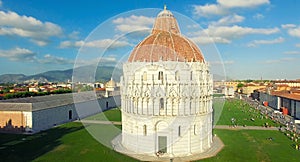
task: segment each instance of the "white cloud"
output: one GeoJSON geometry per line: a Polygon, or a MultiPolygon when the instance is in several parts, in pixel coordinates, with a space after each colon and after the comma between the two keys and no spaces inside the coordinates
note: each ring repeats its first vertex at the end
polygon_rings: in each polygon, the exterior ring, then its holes
{"type": "Polygon", "coordinates": [[[254,15],[253,18],[259,20],[263,19],[264,17],[265,16],[259,13],[258,13],[254,15]]]}
{"type": "Polygon", "coordinates": [[[228,13],[227,9],[226,9],[219,5],[213,4],[207,4],[203,6],[199,5],[194,5],[193,8],[193,14],[199,17],[206,17],[214,15],[223,15],[228,13]]]}
{"type": "Polygon", "coordinates": [[[127,46],[131,45],[128,42],[124,41],[115,40],[109,39],[101,39],[103,40],[98,40],[86,42],[82,41],[77,41],[73,42],[69,41],[64,41],[60,43],[60,48],[78,48],[84,46],[84,47],[101,48],[118,48],[127,46]]]}
{"type": "Polygon", "coordinates": [[[300,51],[285,51],[284,54],[300,54],[300,51]]]}
{"type": "Polygon", "coordinates": [[[30,41],[40,46],[44,46],[48,44],[48,41],[42,40],[37,40],[33,39],[30,41]]]}
{"type": "Polygon", "coordinates": [[[65,58],[54,56],[50,54],[46,54],[43,59],[39,59],[38,61],[39,63],[48,64],[74,64],[74,62],[75,61],[71,60],[65,58]]]}
{"type": "Polygon", "coordinates": [[[116,65],[118,61],[116,57],[114,56],[109,55],[109,56],[95,58],[91,60],[90,59],[86,59],[76,60],[76,65],[84,66],[87,65],[94,65],[109,66],[116,65]]]}
{"type": "Polygon", "coordinates": [[[68,41],[64,41],[62,42],[61,42],[59,47],[62,48],[74,48],[75,47],[76,48],[81,47],[84,43],[84,41],[74,41],[76,42],[68,41]]]}
{"type": "Polygon", "coordinates": [[[231,41],[225,38],[217,37],[201,36],[198,36],[194,37],[190,37],[191,40],[197,44],[203,44],[218,43],[227,44],[231,43],[231,41]]]}
{"type": "Polygon", "coordinates": [[[74,31],[67,36],[71,39],[76,39],[74,40],[79,39],[79,36],[77,35],[81,34],[77,31],[74,31]]]}
{"type": "Polygon", "coordinates": [[[132,15],[128,17],[121,17],[114,20],[113,21],[114,24],[116,24],[116,30],[126,33],[134,31],[144,30],[148,30],[152,28],[155,19],[156,18],[152,17],[141,16],[132,15]]]}
{"type": "Polygon", "coordinates": [[[294,24],[283,24],[280,26],[284,29],[295,28],[297,26],[294,24]]]}
{"type": "Polygon", "coordinates": [[[16,47],[16,48],[8,50],[0,50],[0,57],[4,57],[7,58],[12,61],[35,61],[36,59],[36,53],[32,52],[34,51],[28,50],[30,49],[16,47]]]}
{"type": "Polygon", "coordinates": [[[287,30],[287,33],[291,36],[296,37],[300,37],[300,26],[298,26],[294,24],[282,24],[281,26],[282,28],[287,30]]]}
{"type": "Polygon", "coordinates": [[[199,24],[195,24],[193,25],[187,25],[187,28],[190,29],[199,28],[201,26],[199,24]]]}
{"type": "Polygon", "coordinates": [[[0,0],[0,8],[2,5],[2,1],[0,0]]]}
{"type": "Polygon", "coordinates": [[[226,61],[213,61],[209,62],[209,64],[214,65],[229,65],[234,64],[234,61],[232,60],[228,60],[226,61]]]}
{"type": "Polygon", "coordinates": [[[268,0],[217,0],[218,4],[227,8],[249,8],[256,7],[261,5],[270,4],[270,1],[268,0]]]}
{"type": "Polygon", "coordinates": [[[279,29],[277,28],[259,28],[243,27],[235,25],[233,26],[224,26],[216,27],[212,26],[207,29],[206,30],[206,31],[209,35],[225,37],[226,38],[237,38],[241,37],[245,35],[252,34],[263,34],[267,35],[272,34],[279,32],[279,29]]]}
{"type": "Polygon", "coordinates": [[[249,43],[248,46],[249,47],[255,47],[261,44],[276,44],[281,43],[285,41],[285,39],[281,37],[271,40],[255,40],[249,43]]]}
{"type": "Polygon", "coordinates": [[[262,63],[269,64],[276,64],[286,62],[294,61],[296,59],[294,58],[282,58],[278,59],[272,60],[267,60],[262,63]]]}
{"type": "Polygon", "coordinates": [[[299,47],[300,47],[300,43],[299,43],[294,46],[299,47]]]}
{"type": "Polygon", "coordinates": [[[25,48],[21,48],[17,47],[9,50],[0,50],[0,57],[3,57],[8,59],[11,61],[28,62],[32,62],[44,64],[73,64],[74,62],[73,60],[69,60],[64,58],[55,56],[48,54],[44,55],[44,57],[43,58],[39,58],[37,57],[37,53],[25,48]]]}
{"type": "Polygon", "coordinates": [[[212,25],[216,26],[223,25],[228,25],[241,22],[244,21],[245,18],[242,16],[236,15],[238,14],[235,14],[231,15],[224,17],[220,19],[216,22],[212,22],[212,25]]]}
{"type": "Polygon", "coordinates": [[[263,5],[270,4],[270,1],[268,0],[217,0],[217,3],[215,4],[196,5],[193,5],[193,13],[195,16],[202,17],[206,17],[216,15],[224,15],[230,13],[231,13],[230,9],[237,8],[252,8],[257,7],[263,5]]]}
{"type": "Polygon", "coordinates": [[[189,38],[198,43],[202,44],[215,42],[216,43],[230,43],[234,39],[238,39],[244,36],[254,34],[270,35],[271,34],[278,33],[280,30],[277,28],[257,28],[243,27],[235,25],[233,26],[210,26],[207,28],[198,32],[188,33],[189,38]]]}
{"type": "Polygon", "coordinates": [[[291,36],[296,37],[300,37],[300,27],[296,27],[298,28],[292,28],[288,29],[288,34],[291,36]]]}
{"type": "Polygon", "coordinates": [[[8,12],[0,11],[0,35],[16,35],[18,36],[31,38],[31,40],[39,45],[46,45],[49,41],[49,37],[53,37],[54,36],[58,37],[62,35],[62,31],[61,27],[53,23],[49,22],[43,22],[33,17],[24,15],[22,16],[17,14],[17,13],[9,11],[8,12]]]}

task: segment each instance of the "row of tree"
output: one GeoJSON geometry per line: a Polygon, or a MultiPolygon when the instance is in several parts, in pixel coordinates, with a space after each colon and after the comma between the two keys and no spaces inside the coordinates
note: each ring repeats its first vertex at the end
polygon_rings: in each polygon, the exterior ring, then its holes
{"type": "Polygon", "coordinates": [[[57,89],[59,90],[55,90],[51,92],[24,92],[8,93],[4,96],[4,99],[20,98],[28,97],[37,96],[41,96],[53,94],[57,94],[70,93],[73,91],[69,89],[57,89]]]}

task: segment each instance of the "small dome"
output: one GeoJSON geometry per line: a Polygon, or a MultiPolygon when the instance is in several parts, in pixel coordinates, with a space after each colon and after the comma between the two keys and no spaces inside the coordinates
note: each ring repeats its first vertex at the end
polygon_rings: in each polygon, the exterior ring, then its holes
{"type": "Polygon", "coordinates": [[[199,48],[192,41],[185,37],[180,34],[180,30],[177,21],[172,13],[164,7],[164,10],[159,13],[155,21],[151,34],[136,46],[129,57],[128,61],[131,62],[156,62],[160,60],[167,61],[184,61],[193,62],[197,61],[200,62],[204,62],[204,58],[199,48]]]}
{"type": "Polygon", "coordinates": [[[106,83],[106,87],[116,87],[116,83],[114,82],[112,78],[111,79],[111,80],[106,83]]]}

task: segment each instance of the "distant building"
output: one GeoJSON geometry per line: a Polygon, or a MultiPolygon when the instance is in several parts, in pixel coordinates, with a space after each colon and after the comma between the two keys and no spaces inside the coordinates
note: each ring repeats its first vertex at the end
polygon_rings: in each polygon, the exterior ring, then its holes
{"type": "Polygon", "coordinates": [[[234,88],[230,86],[226,86],[222,87],[222,92],[220,92],[226,96],[224,97],[230,98],[234,97],[234,92],[235,94],[234,88]]]}
{"type": "Polygon", "coordinates": [[[111,96],[120,95],[119,93],[120,91],[119,92],[119,87],[117,87],[117,85],[115,81],[111,78],[111,80],[106,83],[105,86],[105,97],[111,96]]]}
{"type": "Polygon", "coordinates": [[[267,87],[266,86],[262,84],[256,84],[251,83],[244,85],[242,88],[242,93],[248,95],[246,96],[251,96],[251,95],[254,91],[255,90],[263,88],[267,87]]]}
{"type": "Polygon", "coordinates": [[[40,89],[36,86],[30,86],[28,89],[29,92],[39,92],[40,89]]]}
{"type": "MultiPolygon", "coordinates": [[[[270,86],[263,89],[256,90],[253,95],[256,99],[268,106],[276,110],[278,110],[282,111],[283,109],[287,109],[287,114],[295,118],[296,119],[300,119],[300,88],[290,87],[287,84],[275,84],[272,86],[270,86]]],[[[289,82],[285,81],[285,83],[289,82]]]]}
{"type": "Polygon", "coordinates": [[[280,80],[276,81],[274,81],[272,82],[276,85],[288,85],[290,87],[300,87],[300,80],[280,80]]]}
{"type": "Polygon", "coordinates": [[[237,91],[237,85],[241,82],[233,81],[214,81],[214,88],[219,87],[224,87],[224,86],[228,87],[232,87],[234,91],[237,91]]]}

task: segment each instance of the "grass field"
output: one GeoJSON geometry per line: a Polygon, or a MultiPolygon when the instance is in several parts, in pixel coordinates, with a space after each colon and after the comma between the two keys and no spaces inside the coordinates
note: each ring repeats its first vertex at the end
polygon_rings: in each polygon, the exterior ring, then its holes
{"type": "Polygon", "coordinates": [[[224,105],[219,121],[218,120],[217,125],[232,125],[232,123],[231,119],[234,118],[235,120],[235,124],[237,125],[256,126],[264,126],[266,122],[270,126],[275,126],[277,127],[281,124],[276,123],[266,116],[261,114],[260,111],[251,107],[246,103],[240,100],[237,100],[233,99],[231,100],[227,100],[224,105]]]}
{"type": "Polygon", "coordinates": [[[135,161],[135,160],[107,148],[94,139],[80,123],[71,122],[57,127],[44,132],[39,133],[34,135],[22,135],[0,134],[0,161],[99,161],[108,162],[135,161]]]}
{"type": "Polygon", "coordinates": [[[108,111],[103,112],[105,113],[100,113],[86,118],[84,119],[90,120],[94,120],[107,121],[105,120],[114,121],[121,121],[121,113],[120,108],[115,108],[108,111]]]}
{"type": "MultiPolygon", "coordinates": [[[[85,125],[85,127],[80,123],[73,122],[58,126],[52,129],[32,135],[22,135],[0,134],[0,161],[87,161],[120,162],[126,161],[129,162],[136,160],[118,153],[109,148],[101,144],[89,134],[89,131],[95,131],[103,136],[107,137],[108,144],[117,131],[110,133],[112,129],[120,131],[120,126],[115,127],[104,125],[85,125]]],[[[200,161],[228,161],[232,162],[249,161],[276,161],[280,162],[283,161],[296,162],[300,161],[300,151],[294,149],[293,142],[287,138],[284,134],[278,131],[246,130],[214,130],[214,133],[220,137],[225,145],[223,149],[217,156],[200,161]],[[271,136],[273,140],[268,140],[271,136]]],[[[240,107],[240,101],[226,102],[218,124],[231,124],[230,119],[234,116],[237,122],[243,124],[243,122],[249,125],[259,125],[264,122],[272,122],[268,119],[264,119],[252,121],[247,119],[252,115],[259,115],[259,113],[251,112],[252,108],[246,107],[240,107]]],[[[120,121],[121,117],[119,109],[113,109],[88,118],[90,120],[103,120],[104,113],[109,120],[116,121],[120,121]]]]}
{"type": "Polygon", "coordinates": [[[257,130],[213,130],[222,140],[225,145],[221,152],[218,153],[217,156],[207,159],[200,160],[206,162],[300,162],[300,150],[295,150],[292,141],[287,138],[284,134],[278,131],[274,131],[268,130],[269,131],[257,130]],[[267,139],[271,136],[273,140],[267,139]]]}

